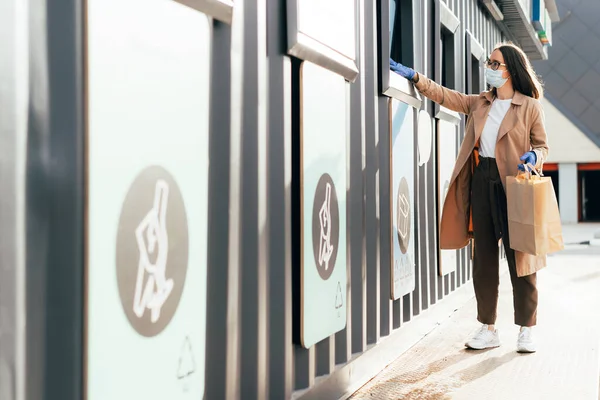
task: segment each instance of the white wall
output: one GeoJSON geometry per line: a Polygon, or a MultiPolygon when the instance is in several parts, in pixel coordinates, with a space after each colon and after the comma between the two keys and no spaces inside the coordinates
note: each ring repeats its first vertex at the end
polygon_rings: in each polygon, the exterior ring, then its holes
{"type": "Polygon", "coordinates": [[[589,138],[555,107],[547,99],[542,99],[545,115],[545,124],[548,136],[548,143],[550,148],[549,155],[547,162],[554,163],[581,163],[600,162],[600,149],[589,138]]]}
{"type": "Polygon", "coordinates": [[[578,178],[577,163],[559,163],[559,203],[562,223],[578,223],[578,178]]]}

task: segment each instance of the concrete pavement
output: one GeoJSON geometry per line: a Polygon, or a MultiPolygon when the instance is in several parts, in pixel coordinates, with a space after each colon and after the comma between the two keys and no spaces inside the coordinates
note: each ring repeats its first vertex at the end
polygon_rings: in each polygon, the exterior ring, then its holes
{"type": "Polygon", "coordinates": [[[600,231],[600,223],[583,223],[579,224],[563,224],[563,236],[565,245],[569,246],[574,244],[578,244],[590,241],[593,237],[594,233],[600,231]]]}
{"type": "MultiPolygon", "coordinates": [[[[548,257],[548,267],[538,274],[539,297],[538,324],[534,331],[539,351],[533,354],[519,354],[515,352],[518,329],[513,323],[512,290],[508,273],[501,274],[498,327],[502,344],[500,348],[483,351],[466,350],[463,343],[479,325],[476,319],[476,305],[474,297],[370,382],[353,395],[352,399],[492,399],[546,399],[595,400],[599,399],[600,350],[600,247],[569,245],[565,251],[548,257]]],[[[594,229],[588,225],[566,227],[564,231],[566,244],[581,242],[594,229]]],[[[506,271],[506,265],[501,265],[501,271],[506,271]]]]}

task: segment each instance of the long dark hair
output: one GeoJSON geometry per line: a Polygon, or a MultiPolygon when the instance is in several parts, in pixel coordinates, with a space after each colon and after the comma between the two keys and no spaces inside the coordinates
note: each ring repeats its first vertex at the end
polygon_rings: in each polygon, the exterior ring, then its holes
{"type": "MultiPolygon", "coordinates": [[[[539,99],[543,98],[543,87],[541,82],[534,70],[528,58],[522,49],[510,42],[502,43],[496,46],[495,50],[498,50],[502,53],[506,67],[512,79],[513,88],[517,91],[532,98],[539,99]]],[[[496,96],[496,90],[494,87],[491,92],[496,96]]]]}

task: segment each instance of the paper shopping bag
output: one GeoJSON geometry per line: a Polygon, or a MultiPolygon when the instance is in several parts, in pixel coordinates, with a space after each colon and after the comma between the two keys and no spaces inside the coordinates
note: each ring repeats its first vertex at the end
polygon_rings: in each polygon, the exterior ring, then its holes
{"type": "Polygon", "coordinates": [[[564,248],[559,210],[551,178],[528,173],[520,173],[515,177],[507,177],[506,185],[508,225],[510,240],[510,247],[514,250],[538,256],[560,251],[564,248]]]}

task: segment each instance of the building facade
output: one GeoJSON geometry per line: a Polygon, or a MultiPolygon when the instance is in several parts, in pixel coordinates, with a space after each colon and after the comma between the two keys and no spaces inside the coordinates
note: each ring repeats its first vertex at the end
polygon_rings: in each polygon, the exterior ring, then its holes
{"type": "Polygon", "coordinates": [[[484,89],[483,62],[497,43],[508,38],[520,44],[533,59],[546,59],[551,25],[535,27],[534,8],[550,19],[554,4],[511,0],[385,0],[338,3],[273,0],[245,1],[98,0],[25,1],[2,2],[0,46],[2,161],[1,245],[0,306],[3,314],[0,345],[0,399],[43,399],[197,398],[216,399],[333,399],[348,396],[426,334],[470,294],[471,250],[441,251],[437,248],[440,213],[452,168],[464,131],[464,118],[419,96],[408,82],[388,70],[391,57],[456,90],[475,94],[484,89]]]}
{"type": "Polygon", "coordinates": [[[553,177],[558,196],[562,220],[567,223],[600,221],[600,105],[598,101],[598,92],[600,88],[600,7],[596,2],[557,0],[556,4],[561,16],[560,22],[554,24],[554,33],[552,41],[552,48],[547,61],[533,63],[536,69],[543,79],[546,91],[545,108],[551,150],[545,174],[553,177]]]}

